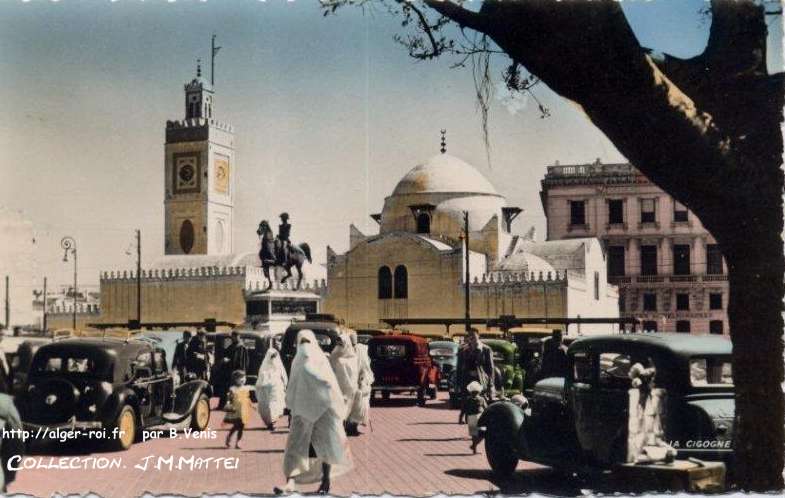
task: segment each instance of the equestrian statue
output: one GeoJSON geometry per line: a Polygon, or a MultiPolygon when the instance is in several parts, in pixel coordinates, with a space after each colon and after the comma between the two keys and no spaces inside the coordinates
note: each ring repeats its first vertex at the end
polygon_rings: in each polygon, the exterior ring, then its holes
{"type": "Polygon", "coordinates": [[[257,230],[261,242],[261,246],[259,254],[264,274],[268,282],[267,290],[273,287],[269,271],[271,266],[280,266],[286,271],[286,275],[280,280],[282,284],[292,276],[292,267],[296,267],[298,274],[298,280],[295,288],[299,290],[303,277],[302,265],[306,262],[312,263],[310,248],[307,243],[293,245],[290,241],[291,226],[288,222],[289,217],[288,213],[282,213],[280,217],[282,222],[279,226],[278,235],[274,237],[270,226],[266,220],[261,221],[257,230]]]}

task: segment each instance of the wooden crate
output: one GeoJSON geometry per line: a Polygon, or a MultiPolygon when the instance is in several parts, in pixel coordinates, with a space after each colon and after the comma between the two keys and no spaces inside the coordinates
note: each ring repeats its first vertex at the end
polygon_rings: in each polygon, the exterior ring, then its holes
{"type": "Polygon", "coordinates": [[[670,464],[623,464],[616,469],[614,477],[633,489],[640,491],[662,491],[707,493],[724,492],[726,471],[725,464],[721,462],[710,462],[694,460],[677,460],[670,464]]]}

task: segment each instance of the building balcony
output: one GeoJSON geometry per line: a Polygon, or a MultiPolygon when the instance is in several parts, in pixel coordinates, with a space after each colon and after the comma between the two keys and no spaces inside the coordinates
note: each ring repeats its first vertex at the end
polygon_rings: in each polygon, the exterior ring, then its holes
{"type": "Polygon", "coordinates": [[[728,280],[728,276],[725,274],[712,274],[710,275],[703,275],[702,277],[702,281],[707,282],[724,282],[728,280]]]}
{"type": "Polygon", "coordinates": [[[697,282],[699,277],[696,275],[672,275],[668,278],[670,282],[678,283],[682,283],[697,282]]]}
{"type": "Polygon", "coordinates": [[[609,283],[618,285],[619,284],[627,284],[631,283],[632,279],[632,277],[628,276],[608,276],[608,281],[609,283]]]}
{"type": "Polygon", "coordinates": [[[586,232],[590,231],[590,225],[586,223],[579,224],[575,224],[571,223],[568,226],[568,232],[578,231],[581,232],[586,232]]]}
{"type": "Polygon", "coordinates": [[[665,277],[658,275],[641,275],[636,277],[636,283],[660,283],[664,282],[665,277]]]}

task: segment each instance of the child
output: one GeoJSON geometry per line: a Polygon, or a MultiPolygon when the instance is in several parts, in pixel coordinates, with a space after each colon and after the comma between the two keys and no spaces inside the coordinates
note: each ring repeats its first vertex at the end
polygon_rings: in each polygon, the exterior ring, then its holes
{"type": "Polygon", "coordinates": [[[232,425],[225,442],[226,447],[230,448],[230,440],[233,434],[237,431],[237,436],[235,448],[240,449],[240,441],[243,435],[243,430],[249,418],[251,408],[250,391],[250,387],[245,385],[246,379],[245,374],[242,370],[237,370],[232,373],[232,383],[228,395],[228,402],[224,419],[224,423],[232,425]]]}
{"type": "Polygon", "coordinates": [[[464,404],[464,407],[469,434],[472,439],[471,449],[476,455],[477,451],[477,446],[482,439],[479,428],[477,424],[480,416],[487,407],[487,402],[482,395],[482,386],[478,381],[474,381],[467,385],[468,396],[464,404]]]}

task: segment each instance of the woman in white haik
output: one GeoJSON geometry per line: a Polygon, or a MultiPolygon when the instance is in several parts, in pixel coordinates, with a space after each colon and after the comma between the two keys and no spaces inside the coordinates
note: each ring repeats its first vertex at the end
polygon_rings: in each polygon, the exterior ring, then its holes
{"type": "Polygon", "coordinates": [[[274,430],[275,422],[284,414],[286,388],[288,381],[288,377],[278,351],[270,344],[258,372],[255,388],[258,403],[257,407],[262,420],[270,431],[274,430]]]}
{"type": "Polygon", "coordinates": [[[356,334],[350,335],[352,346],[354,347],[357,360],[358,378],[358,388],[355,393],[351,406],[346,429],[349,436],[359,436],[358,426],[361,424],[367,426],[369,423],[371,389],[374,381],[374,376],[370,364],[370,359],[368,355],[368,349],[366,345],[358,343],[356,334]]]}
{"type": "Polygon", "coordinates": [[[321,481],[318,492],[324,494],[329,492],[331,478],[347,472],[352,467],[343,426],[346,408],[338,382],[327,357],[320,348],[314,333],[310,330],[301,330],[297,337],[297,351],[290,370],[290,378],[286,393],[286,404],[293,416],[283,461],[283,468],[287,481],[283,488],[273,488],[276,494],[291,493],[295,491],[295,483],[300,484],[321,481]]]}
{"type": "MultiPolygon", "coordinates": [[[[349,337],[348,333],[342,332],[337,338],[335,347],[330,355],[330,363],[336,375],[343,397],[346,408],[345,412],[348,418],[354,399],[359,387],[358,378],[358,359],[349,337]]],[[[348,428],[345,423],[345,427],[348,435],[348,428]]]]}

